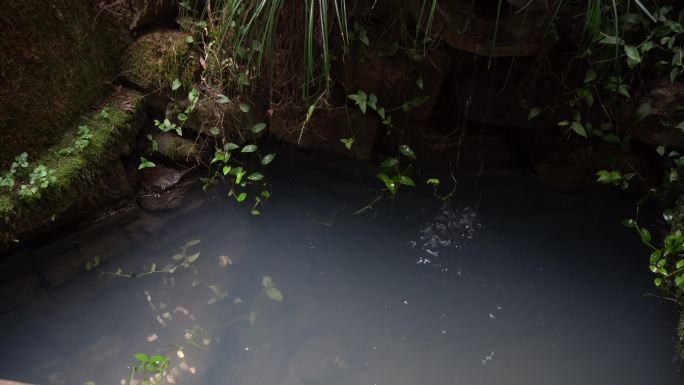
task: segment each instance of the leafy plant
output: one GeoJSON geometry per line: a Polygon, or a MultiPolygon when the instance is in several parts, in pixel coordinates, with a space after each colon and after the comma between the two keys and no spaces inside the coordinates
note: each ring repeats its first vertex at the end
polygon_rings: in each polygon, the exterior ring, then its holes
{"type": "MultiPolygon", "coordinates": [[[[222,149],[216,150],[213,158],[211,164],[218,166],[219,170],[214,173],[214,177],[204,182],[206,187],[209,182],[214,183],[219,176],[228,182],[230,186],[230,190],[228,195],[233,197],[238,202],[243,202],[249,197],[249,193],[245,188],[249,185],[256,187],[260,192],[254,195],[253,204],[250,211],[253,215],[260,215],[261,211],[259,209],[270,196],[264,173],[254,170],[249,170],[247,163],[236,160],[236,156],[248,156],[253,153],[259,156],[259,163],[260,167],[268,166],[275,158],[277,154],[271,153],[261,157],[257,154],[258,145],[253,143],[247,144],[241,146],[231,142],[224,144],[222,149]]],[[[261,123],[252,127],[252,132],[259,133],[265,128],[265,124],[261,123]]]]}
{"type": "Polygon", "coordinates": [[[29,164],[28,161],[28,155],[25,151],[15,157],[12,163],[8,172],[6,172],[4,176],[0,177],[0,187],[5,187],[11,190],[15,185],[15,177],[18,172],[19,168],[27,168],[29,164]]]}
{"type": "Polygon", "coordinates": [[[143,385],[153,385],[160,382],[168,367],[169,363],[169,357],[162,355],[155,355],[149,356],[146,354],[138,353],[133,356],[138,361],[131,368],[131,375],[128,384],[133,384],[137,373],[138,374],[145,378],[139,379],[138,384],[143,385]]]}
{"type": "Polygon", "coordinates": [[[200,251],[193,252],[189,251],[199,245],[201,241],[198,238],[187,242],[181,247],[178,253],[174,254],[171,258],[173,261],[160,268],[154,263],[150,266],[149,270],[138,272],[124,272],[120,267],[115,271],[108,271],[100,268],[101,260],[98,256],[86,262],[85,269],[88,271],[94,270],[101,274],[114,277],[133,279],[155,274],[173,274],[179,268],[187,269],[193,267],[193,265],[200,257],[200,251]]]}
{"type": "MultiPolygon", "coordinates": [[[[646,228],[639,225],[635,219],[625,219],[622,224],[626,227],[635,229],[639,236],[643,244],[647,246],[651,251],[649,262],[649,270],[655,275],[654,282],[655,286],[672,285],[684,291],[684,234],[679,230],[668,233],[664,238],[661,246],[656,246],[650,231],[646,228]]],[[[671,224],[672,220],[672,216],[671,212],[667,211],[662,215],[667,223],[671,224]]]]}
{"type": "MultiPolygon", "coordinates": [[[[198,88],[192,87],[187,96],[188,105],[182,112],[178,112],[176,116],[177,122],[173,122],[168,118],[166,118],[162,121],[155,119],[154,124],[163,132],[175,131],[180,136],[184,135],[182,129],[189,116],[195,110],[200,96],[198,88]]],[[[171,86],[172,90],[175,91],[181,87],[180,79],[175,79],[171,86]]]]}
{"type": "MultiPolygon", "coordinates": [[[[65,147],[58,150],[58,154],[63,155],[73,155],[76,151],[81,152],[89,145],[93,135],[92,131],[88,125],[80,125],[77,131],[73,146],[65,147]]],[[[101,117],[104,114],[108,115],[107,109],[102,109],[99,114],[101,117]]]]}
{"type": "MultiPolygon", "coordinates": [[[[400,158],[386,158],[380,165],[380,172],[375,176],[383,182],[385,188],[392,196],[396,195],[401,185],[415,187],[416,185],[412,178],[407,175],[412,166],[409,164],[405,169],[400,167],[400,158]]],[[[412,149],[406,145],[401,145],[399,148],[400,153],[405,157],[411,159],[415,159],[415,155],[412,149]]]]}
{"type": "Polygon", "coordinates": [[[152,168],[156,167],[156,164],[141,156],[140,159],[140,164],[138,168],[140,170],[147,168],[152,168]]]}
{"type": "Polygon", "coordinates": [[[623,189],[629,188],[629,181],[636,175],[633,173],[628,173],[624,174],[619,170],[601,170],[596,173],[597,177],[597,182],[601,184],[613,185],[614,186],[619,186],[623,189]]]}
{"type": "Polygon", "coordinates": [[[44,165],[38,165],[29,175],[30,180],[29,180],[28,184],[21,184],[18,194],[23,198],[36,197],[40,197],[40,191],[47,188],[52,183],[56,182],[55,170],[49,169],[44,165]]]}

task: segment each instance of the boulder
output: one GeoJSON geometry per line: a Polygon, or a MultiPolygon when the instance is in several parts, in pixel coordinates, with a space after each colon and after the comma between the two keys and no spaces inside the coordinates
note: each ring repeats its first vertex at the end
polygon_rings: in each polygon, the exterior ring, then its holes
{"type": "Polygon", "coordinates": [[[157,143],[155,153],[162,157],[175,162],[188,163],[197,162],[200,155],[200,151],[194,141],[179,136],[174,132],[161,132],[153,135],[153,140],[157,143]]]}
{"type": "MultiPolygon", "coordinates": [[[[551,15],[541,0],[531,1],[525,12],[518,12],[518,7],[511,5],[501,7],[501,11],[497,16],[497,2],[476,2],[472,0],[459,0],[439,1],[435,10],[433,22],[426,29],[430,3],[422,0],[409,0],[409,6],[410,12],[419,25],[434,38],[441,40],[456,49],[490,57],[525,56],[535,56],[543,50],[545,44],[546,26],[551,15]]],[[[513,1],[516,5],[520,1],[513,1]]]]}
{"type": "Polygon", "coordinates": [[[635,139],[653,146],[658,146],[662,145],[669,149],[684,151],[684,130],[675,127],[684,120],[684,109],[680,103],[684,98],[684,81],[671,82],[667,79],[659,79],[648,86],[649,91],[638,99],[637,103],[625,110],[629,113],[624,117],[622,126],[626,127],[628,133],[635,139]],[[650,113],[639,121],[636,115],[640,106],[646,104],[650,105],[650,113]],[[660,122],[669,122],[670,127],[665,126],[660,122]]]}
{"type": "Polygon", "coordinates": [[[373,43],[365,55],[359,58],[351,57],[345,64],[342,69],[341,81],[347,94],[353,94],[362,91],[368,94],[375,94],[378,99],[378,107],[382,107],[388,110],[396,110],[392,113],[394,123],[406,119],[416,121],[427,118],[433,110],[444,79],[449,70],[451,62],[451,51],[433,49],[426,51],[424,57],[411,58],[406,55],[398,53],[390,55],[385,52],[385,48],[389,45],[385,42],[373,43]],[[422,101],[413,106],[404,114],[401,107],[408,102],[420,100],[422,101]]]}
{"type": "Polygon", "coordinates": [[[270,118],[269,131],[275,137],[296,146],[355,157],[362,160],[369,159],[377,132],[378,124],[378,118],[368,114],[363,114],[359,111],[342,108],[326,109],[317,109],[312,116],[311,120],[304,125],[302,122],[307,112],[300,108],[288,108],[274,111],[270,118]],[[353,138],[353,146],[349,150],[341,140],[353,138]]]}
{"type": "MultiPolygon", "coordinates": [[[[255,124],[265,122],[266,116],[261,107],[247,100],[243,96],[228,101],[202,95],[195,108],[189,115],[182,128],[207,136],[220,136],[226,140],[236,143],[242,143],[248,138],[256,137],[250,130],[255,124]],[[218,135],[212,132],[213,128],[218,128],[218,135]]],[[[165,118],[176,122],[178,113],[184,111],[188,104],[187,99],[179,99],[168,104],[166,108],[165,118]]]]}
{"type": "Polygon", "coordinates": [[[174,79],[180,79],[183,85],[192,84],[198,67],[191,45],[186,41],[187,35],[181,32],[173,30],[156,30],[141,36],[128,47],[122,57],[120,63],[122,73],[126,80],[141,89],[148,92],[159,90],[165,92],[170,92],[170,88],[174,79]]]}

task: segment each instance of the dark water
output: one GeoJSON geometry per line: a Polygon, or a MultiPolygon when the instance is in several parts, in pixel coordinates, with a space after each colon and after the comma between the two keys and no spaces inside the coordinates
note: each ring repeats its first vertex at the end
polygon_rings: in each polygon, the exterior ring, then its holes
{"type": "Polygon", "coordinates": [[[527,180],[483,181],[460,189],[450,206],[430,198],[431,191],[409,192],[371,214],[348,216],[373,198],[366,181],[332,171],[282,170],[275,182],[273,198],[262,217],[252,217],[248,211],[221,198],[179,219],[102,268],[144,271],[173,262],[172,257],[188,240],[202,240],[185,254],[201,253],[190,268],[180,268],[173,274],[156,274],[132,280],[106,278],[88,271],[33,306],[39,310],[0,333],[0,378],[43,384],[126,384],[135,353],[166,354],[172,357],[165,383],[217,385],[400,385],[404,384],[465,385],[601,385],[684,384],[684,376],[674,358],[674,307],[653,296],[645,252],[634,235],[617,225],[631,210],[630,202],[611,195],[553,192],[527,180]],[[261,283],[269,275],[277,291],[268,291],[278,301],[268,297],[261,283]]]}

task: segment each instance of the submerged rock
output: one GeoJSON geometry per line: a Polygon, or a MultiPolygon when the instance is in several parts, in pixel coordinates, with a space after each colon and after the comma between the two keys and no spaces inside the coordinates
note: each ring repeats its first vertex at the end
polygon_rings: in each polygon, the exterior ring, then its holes
{"type": "Polygon", "coordinates": [[[173,168],[163,165],[158,165],[150,169],[143,170],[143,185],[140,191],[137,195],[138,202],[142,208],[153,211],[174,209],[181,205],[193,181],[188,177],[193,168],[183,169],[173,168]]]}

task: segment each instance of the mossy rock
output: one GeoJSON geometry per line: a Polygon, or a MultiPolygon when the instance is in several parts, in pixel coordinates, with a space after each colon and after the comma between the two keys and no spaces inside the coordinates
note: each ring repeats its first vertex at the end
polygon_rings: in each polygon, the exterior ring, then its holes
{"type": "Polygon", "coordinates": [[[0,168],[6,167],[13,157],[24,151],[33,156],[58,141],[65,128],[105,96],[107,84],[116,76],[118,58],[123,48],[121,36],[113,36],[109,30],[110,24],[105,14],[96,19],[97,11],[92,6],[92,2],[77,0],[0,0],[0,34],[0,50],[2,54],[0,61],[0,168]]]}
{"type": "Polygon", "coordinates": [[[157,144],[155,153],[174,162],[186,163],[193,162],[197,162],[200,152],[194,141],[179,136],[174,132],[168,132],[164,133],[159,133],[154,135],[153,138],[157,144]]]}
{"type": "Polygon", "coordinates": [[[19,235],[40,227],[57,219],[73,208],[85,207],[88,203],[98,199],[102,193],[102,181],[119,161],[121,154],[129,152],[137,132],[145,118],[142,106],[143,95],[136,91],[123,89],[110,96],[101,110],[84,115],[76,126],[69,130],[59,143],[45,151],[37,158],[29,158],[30,164],[24,175],[18,174],[16,186],[9,192],[5,187],[0,195],[0,244],[13,240],[19,235]],[[55,180],[37,194],[30,196],[22,197],[18,192],[20,184],[29,184],[27,172],[42,164],[54,173],[55,180]],[[78,128],[81,124],[89,127],[92,136],[86,146],[81,150],[74,149],[78,128]]]}
{"type": "Polygon", "coordinates": [[[197,71],[197,65],[191,45],[186,41],[187,35],[181,32],[173,30],[158,30],[146,34],[140,37],[127,48],[121,60],[121,70],[126,79],[141,89],[148,91],[159,89],[170,88],[174,79],[180,79],[183,84],[191,84],[197,71]]]}

